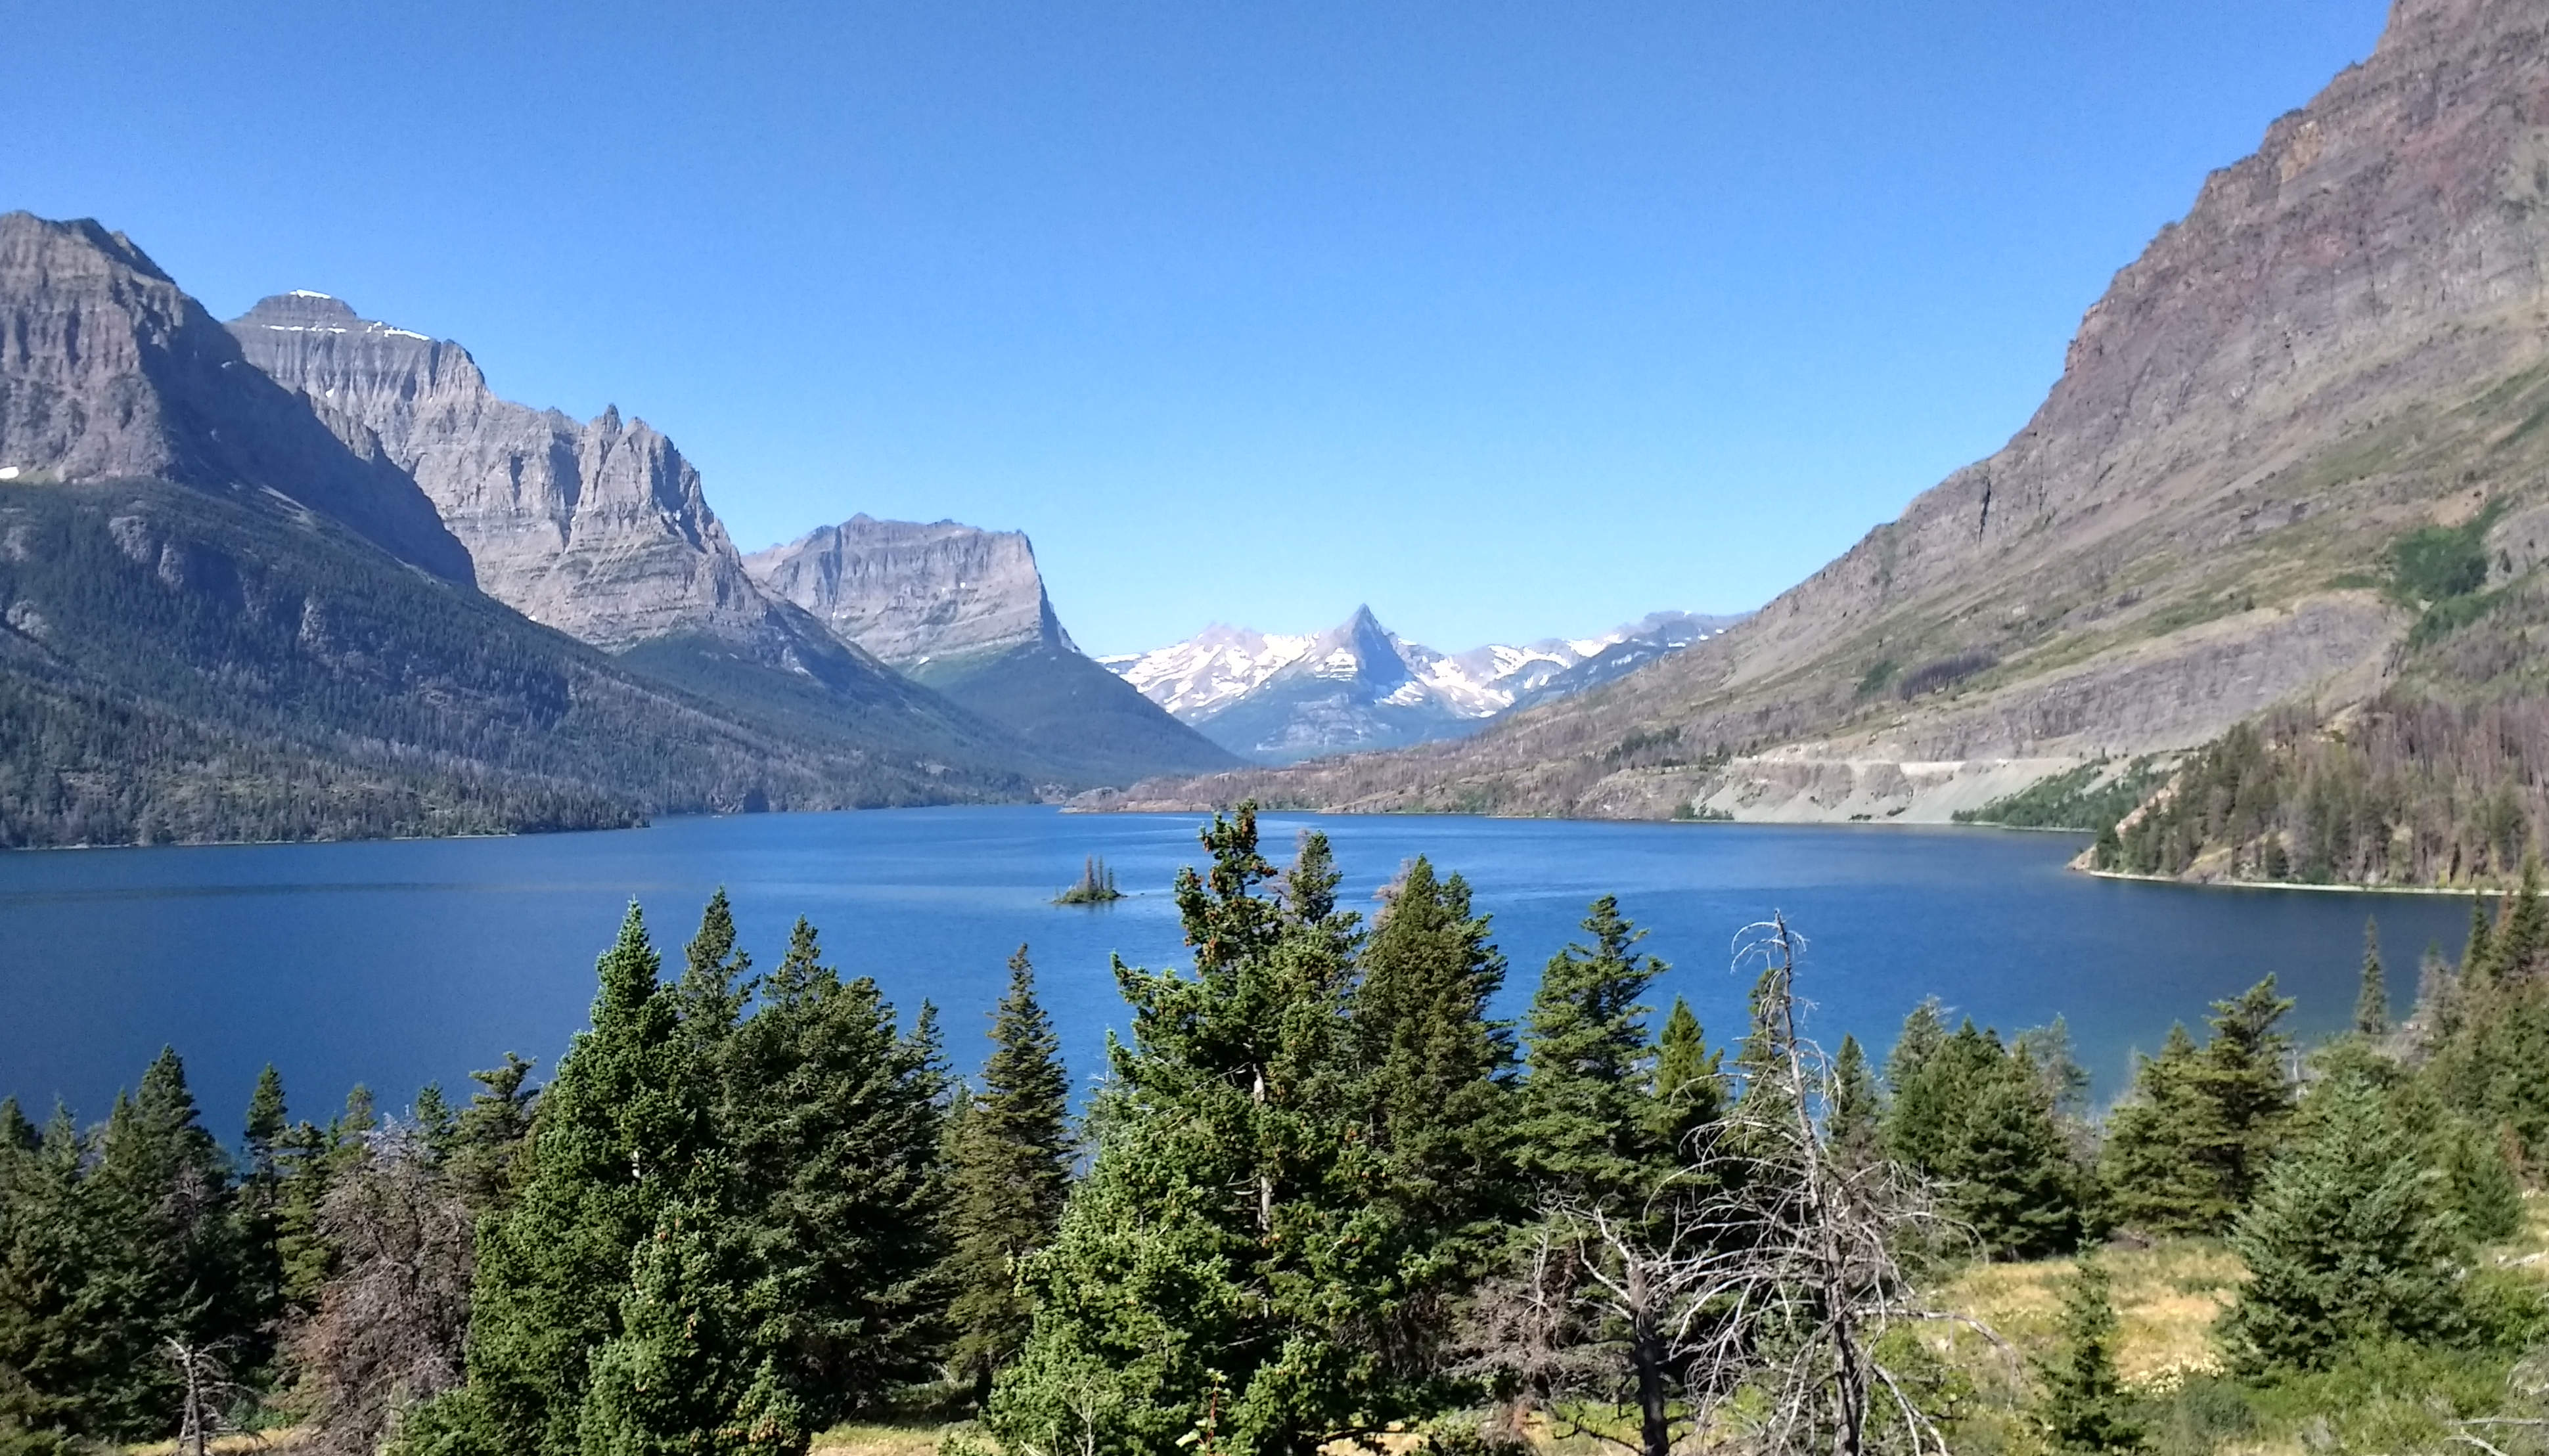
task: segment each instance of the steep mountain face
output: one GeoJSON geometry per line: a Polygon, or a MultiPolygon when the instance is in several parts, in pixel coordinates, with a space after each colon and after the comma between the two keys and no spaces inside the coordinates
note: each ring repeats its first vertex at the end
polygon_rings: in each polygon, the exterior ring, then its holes
{"type": "MultiPolygon", "coordinates": [[[[1158,802],[1257,793],[1274,802],[1380,808],[1448,805],[1652,817],[1705,810],[1748,818],[1941,819],[2058,771],[2200,745],[2266,708],[2295,705],[2320,722],[2397,684],[2420,608],[2395,582],[2393,547],[2410,531],[2456,526],[2487,507],[2485,554],[2506,611],[2526,596],[2547,451],[2539,428],[2549,385],[2549,11],[2517,0],[2400,0],[2375,54],[2269,129],[2258,153],[2208,178],[2187,218],[2163,230],[2087,314],[2050,396],[2007,447],[1949,478],[1743,626],[1580,697],[1518,714],[1472,741],[1396,758],[1155,790],[1158,802]]],[[[2492,675],[2408,675],[2473,687],[2492,675]]]]}
{"type": "Polygon", "coordinates": [[[802,538],[745,557],[745,570],[774,593],[802,607],[840,636],[897,667],[1040,643],[1076,652],[1050,606],[1030,543],[1022,532],[994,532],[944,520],[933,523],[881,521],[862,513],[839,525],[819,527],[802,538]]]}
{"type": "MultiPolygon", "coordinates": [[[[247,356],[264,372],[306,394],[319,415],[349,440],[377,440],[380,453],[412,473],[474,561],[480,589],[533,619],[618,655],[655,677],[767,722],[942,755],[950,762],[1004,765],[1057,781],[1085,783],[1129,777],[1051,758],[885,666],[796,604],[758,586],[705,498],[701,475],[665,435],[612,408],[586,423],[498,398],[465,348],[359,316],[349,305],[325,295],[301,292],[269,297],[229,326],[247,356]]],[[[1170,758],[1132,772],[1209,765],[1170,758]]]]}
{"type": "Polygon", "coordinates": [[[58,223],[16,212],[0,215],[0,480],[57,483],[151,477],[210,491],[270,491],[349,528],[402,560],[453,581],[471,580],[471,562],[415,484],[368,436],[341,443],[289,392],[246,363],[236,342],[128,238],[86,221],[58,223]]]}
{"type": "Polygon", "coordinates": [[[536,620],[611,651],[677,633],[699,633],[782,662],[802,644],[803,628],[752,587],[738,554],[704,498],[700,474],[665,435],[611,409],[587,423],[500,399],[464,347],[359,317],[350,305],[304,291],[267,298],[229,326],[248,358],[274,379],[308,395],[321,415],[351,435],[369,431],[387,456],[411,473],[471,557],[480,589],[536,620]]]}
{"type": "Polygon", "coordinates": [[[1017,746],[945,702],[870,665],[882,694],[862,711],[835,693],[818,716],[703,699],[526,619],[470,587],[470,560],[376,435],[338,416],[333,427],[244,358],[236,342],[128,242],[89,224],[47,224],[19,215],[0,224],[0,845],[347,837],[619,825],[659,812],[926,802],[1028,795],[1033,783],[1002,761],[1017,746]]]}
{"type": "Polygon", "coordinates": [[[1492,645],[1454,655],[1404,641],[1381,626],[1366,606],[1327,634],[1279,637],[1216,624],[1193,639],[1150,652],[1105,659],[1105,664],[1150,698],[1232,752],[1266,763],[1286,763],[1327,754],[1378,749],[1459,736],[1511,709],[1583,690],[1656,657],[1715,634],[1736,619],[1664,611],[1592,639],[1545,639],[1525,646],[1492,645]]]}
{"type": "Polygon", "coordinates": [[[743,559],[746,571],[770,594],[804,610],[836,634],[1014,735],[1040,755],[1075,772],[1119,783],[1154,774],[1209,771],[1231,767],[1237,760],[1137,693],[1078,650],[1052,608],[1028,539],[1020,532],[993,532],[949,521],[922,523],[878,520],[863,513],[743,559]]]}

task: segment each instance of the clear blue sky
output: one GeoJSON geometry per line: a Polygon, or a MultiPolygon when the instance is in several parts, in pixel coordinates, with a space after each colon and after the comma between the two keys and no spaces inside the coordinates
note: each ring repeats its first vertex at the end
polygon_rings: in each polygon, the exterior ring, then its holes
{"type": "Polygon", "coordinates": [[[466,343],[508,396],[589,416],[612,402],[667,430],[704,469],[711,502],[747,550],[858,512],[1028,529],[1066,623],[1094,652],[1155,646],[1218,619],[1288,631],[1325,626],[1365,599],[1398,631],[1443,649],[1599,628],[1653,608],[1742,609],[1772,596],[2021,424],[2053,378],[2078,316],[2201,183],[2375,42],[2381,0],[1952,0],[1948,3],[1023,3],[223,5],[0,0],[10,74],[0,204],[122,228],[221,316],[289,287],[337,293],[371,316],[466,343]]]}

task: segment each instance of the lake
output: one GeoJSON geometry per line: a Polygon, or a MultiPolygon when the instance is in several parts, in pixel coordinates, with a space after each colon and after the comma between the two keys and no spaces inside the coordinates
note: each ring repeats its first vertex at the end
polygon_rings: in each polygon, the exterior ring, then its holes
{"type": "MultiPolygon", "coordinates": [[[[323,1116],[359,1080],[397,1109],[429,1079],[465,1092],[468,1072],[516,1049],[548,1067],[586,1020],[596,959],[634,896],[673,965],[711,890],[728,888],[745,945],[768,966],[800,914],[816,924],[832,964],[875,977],[906,1016],[926,997],[940,1006],[956,1064],[975,1068],[1010,952],[1028,943],[1078,1082],[1099,1071],[1106,1029],[1124,1024],[1108,962],[1183,963],[1170,877],[1199,857],[1194,816],[1076,816],[1034,806],[675,819],[643,830],[500,839],[22,853],[0,856],[0,1079],[40,1119],[57,1096],[93,1120],[165,1044],[180,1049],[215,1132],[232,1139],[258,1067],[279,1066],[297,1116],[323,1116]],[[1102,909],[1050,905],[1091,853],[1105,858],[1131,897],[1102,909]]],[[[1262,832],[1273,859],[1313,823],[1334,841],[1349,903],[1371,909],[1373,892],[1417,853],[1467,877],[1511,964],[1505,1011],[1516,1012],[1594,895],[1613,892],[1671,968],[1651,1000],[1688,997],[1715,1041],[1741,1033],[1749,974],[1729,968],[1738,930],[1779,909],[1809,942],[1800,984],[1817,1006],[1810,1029],[1831,1046],[1853,1031],[1880,1055],[1904,1014],[1926,993],[2006,1032],[2065,1016],[2104,1096],[2124,1085],[2133,1053],[2269,971],[2299,1000],[2298,1029],[2327,1033],[2349,1019],[2366,914],[2380,918],[2395,1000],[2405,1009],[2425,945],[2458,952],[2469,908],[2464,897],[2206,889],[2103,880],[2064,871],[2078,836],[1961,829],[1600,823],[1470,818],[1267,815],[1262,832]]]]}

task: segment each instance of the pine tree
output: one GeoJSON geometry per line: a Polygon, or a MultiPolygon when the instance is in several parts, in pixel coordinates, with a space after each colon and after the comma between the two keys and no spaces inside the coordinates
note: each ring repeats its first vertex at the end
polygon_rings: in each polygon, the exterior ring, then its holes
{"type": "Polygon", "coordinates": [[[2386,972],[2380,956],[2377,921],[2367,918],[2365,930],[2365,950],[2359,990],[2354,1012],[2354,1029],[2358,1035],[2375,1040],[2387,1037],[2392,1028],[2386,972]]]}
{"type": "Polygon", "coordinates": [[[227,1159],[201,1121],[177,1054],[166,1048],[145,1072],[133,1096],[119,1098],[95,1143],[95,1166],[79,1179],[80,1218],[94,1243],[87,1290],[100,1308],[99,1321],[87,1334],[98,1350],[92,1423],[99,1432],[137,1438],[173,1431],[178,1410],[179,1385],[161,1350],[169,1338],[204,1347],[244,1334],[248,1316],[238,1300],[240,1268],[227,1159]]]}
{"type": "Polygon", "coordinates": [[[533,1123],[536,1097],[527,1080],[534,1063],[509,1050],[504,1066],[470,1073],[480,1088],[455,1119],[445,1171],[454,1188],[474,1214],[482,1217],[503,1212],[510,1204],[518,1166],[533,1123]]]}
{"type": "MultiPolygon", "coordinates": [[[[1652,956],[1639,956],[1634,949],[1645,936],[1620,915],[1615,897],[1597,898],[1581,925],[1590,943],[1567,945],[1546,966],[1525,1023],[1523,1080],[1515,1147],[1518,1166],[1536,1183],[1544,1201],[1554,1198],[1609,1208],[1644,1198],[1652,1189],[1656,1171],[1671,1158],[1670,1145],[1658,1146],[1646,1008],[1639,998],[1666,966],[1652,956]]],[[[1391,933],[1385,922],[1374,949],[1391,933]]]]}
{"type": "Polygon", "coordinates": [[[1056,1241],[1028,1269],[1037,1305],[1028,1344],[995,1384],[988,1425],[1011,1449],[1167,1450],[1207,1439],[1216,1453],[1309,1453],[1335,1433],[1426,1411],[1437,1397],[1421,1357],[1390,1346],[1417,1306],[1440,1296],[1392,1193],[1385,1160],[1361,1131],[1371,1102],[1349,1036],[1353,919],[1336,911],[1325,842],[1310,837],[1279,899],[1262,892],[1274,873],[1259,853],[1253,805],[1205,830],[1208,871],[1180,873],[1177,897],[1195,958],[1191,972],[1117,969],[1132,1015],[1132,1041],[1110,1047],[1112,1075],[1088,1119],[1099,1140],[1088,1175],[1073,1189],[1056,1241]]]}
{"type": "Polygon", "coordinates": [[[2220,1335],[2234,1368],[2244,1372],[2324,1367],[2359,1340],[2446,1338],[2463,1325],[2459,1284],[2470,1255],[2463,1228],[2446,1206],[2442,1176],[2419,1158],[2389,1115],[2377,1090],[2355,1077],[2325,1081],[2313,1098],[2304,1138],[2275,1163],[2252,1206],[2241,1216],[2230,1242],[2253,1276],[2221,1322],[2220,1335]]]}
{"type": "Polygon", "coordinates": [[[2215,1003],[2211,1038],[2193,1068],[2194,1086],[2205,1113],[2196,1126],[2203,1138],[2192,1149],[2219,1181],[2220,1199],[2230,1209],[2242,1208],[2254,1194],[2266,1162],[2278,1144],[2295,1103],[2287,1064],[2293,1045],[2279,1025],[2294,1001],[2275,995],[2275,978],[2270,974],[2237,998],[2215,1003]]]}
{"type": "Polygon", "coordinates": [[[597,1348],[579,1424],[582,1456],[795,1456],[805,1448],[804,1416],[777,1373],[774,1358],[751,1339],[749,1229],[735,1224],[730,1207],[700,1206],[684,1199],[662,1209],[650,1234],[639,1246],[618,1312],[618,1333],[597,1348]]]}
{"type": "Polygon", "coordinates": [[[2123,1386],[2114,1352],[2121,1328],[2106,1267],[2094,1257],[2082,1256],[2062,1293],[2061,1342],[2053,1358],[2037,1360],[2034,1368],[2043,1390],[2036,1416],[2049,1444],[2057,1451],[2090,1455],[2141,1450],[2147,1443],[2146,1434],[2130,1416],[2130,1403],[2123,1386]]]}
{"type": "Polygon", "coordinates": [[[1653,1104],[1661,1154],[1677,1163],[1687,1163],[1696,1152],[1696,1139],[1724,1116],[1725,1090],[1721,1053],[1709,1047],[1699,1021],[1678,995],[1656,1039],[1653,1104]]]}
{"type": "MultiPolygon", "coordinates": [[[[1379,1165],[1376,1206],[1392,1223],[1385,1241],[1410,1283],[1437,1288],[1481,1270],[1519,1211],[1518,1188],[1512,1174],[1513,1118],[1509,1082],[1515,1058],[1509,1029],[1487,1015],[1488,1004],[1502,986],[1506,963],[1489,939],[1487,918],[1472,914],[1468,886],[1459,874],[1439,879],[1421,856],[1410,864],[1363,950],[1360,982],[1350,999],[1349,1028],[1363,1076],[1360,1094],[1366,1138],[1379,1165]]],[[[1598,1161],[1594,1129],[1572,1124],[1558,1135],[1588,1139],[1559,1153],[1598,1161]]],[[[1623,921],[1610,929],[1624,956],[1635,933],[1623,921]]],[[[1545,1106],[1558,1114],[1561,1098],[1545,1106]]]]}
{"type": "Polygon", "coordinates": [[[1834,1100],[1828,1119],[1827,1137],[1836,1157],[1851,1169],[1869,1167],[1884,1156],[1882,1097],[1863,1050],[1853,1036],[1845,1035],[1833,1063],[1834,1100]]]}
{"type": "Polygon", "coordinates": [[[91,1147],[58,1104],[31,1152],[11,1158],[7,1198],[0,1205],[0,1368],[12,1376],[0,1382],[0,1428],[61,1432],[92,1438],[112,1432],[109,1403],[122,1372],[108,1363],[123,1350],[118,1343],[98,1337],[124,1317],[115,1280],[103,1277],[80,1182],[91,1147]]]}
{"type": "Polygon", "coordinates": [[[698,1112],[678,1100],[697,1085],[677,1067],[680,1032],[674,998],[659,985],[660,961],[633,902],[614,946],[597,964],[600,986],[589,1031],[578,1035],[545,1092],[514,1208],[481,1231],[468,1349],[468,1400],[484,1406],[495,1431],[517,1449],[544,1456],[574,1456],[581,1448],[580,1427],[594,1351],[615,1333],[632,1255],[690,1171],[698,1112]]]}
{"type": "Polygon", "coordinates": [[[1884,1131],[1889,1156],[1923,1174],[1941,1175],[1962,1133],[1965,1116],[1980,1090],[2001,1072],[2009,1054],[1995,1034],[1978,1028],[1968,1018],[1953,1035],[1935,1041],[1929,1050],[1911,1058],[1904,1057],[1902,1042],[1929,1037],[1920,1021],[1933,1009],[1925,1002],[1907,1023],[1905,1036],[1889,1062],[1891,1090],[1884,1131]]]}
{"type": "Polygon", "coordinates": [[[246,1325],[254,1334],[256,1348],[236,1364],[244,1371],[261,1368],[269,1354],[266,1335],[283,1312],[283,1267],[280,1246],[282,1206],[279,1149],[290,1128],[283,1086],[277,1069],[268,1062],[259,1073],[244,1120],[242,1147],[244,1163],[236,1201],[239,1254],[239,1292],[246,1325]]]}
{"type": "Polygon", "coordinates": [[[1062,1216],[1074,1152],[1068,1121],[1068,1081],[1057,1036],[1037,997],[1026,947],[1021,946],[1009,961],[1010,983],[994,1014],[981,1091],[968,1097],[952,1138],[953,1272],[957,1287],[949,1317],[957,1334],[949,1363],[974,1381],[978,1405],[988,1401],[993,1374],[1014,1357],[1026,1337],[1033,1312],[1018,1284],[1025,1262],[1052,1241],[1062,1216]]]}
{"type": "Polygon", "coordinates": [[[1965,1083],[1961,1111],[1943,1143],[1935,1172],[1945,1182],[1946,1203],[1991,1255],[2027,1258],[2066,1251],[2077,1244],[2081,1227],[2077,1172],[2033,1066],[2021,1054],[1981,1064],[1965,1083]]]}
{"type": "Polygon", "coordinates": [[[2492,926],[2485,897],[2473,895],[2470,924],[2459,967],[2464,982],[2472,986],[2484,985],[2493,977],[2492,926]]]}
{"type": "Polygon", "coordinates": [[[934,1370],[948,1295],[938,1271],[946,1253],[944,1080],[931,1013],[925,1003],[907,1035],[870,977],[845,979],[822,961],[818,936],[801,919],[779,967],[758,984],[760,1008],[735,1030],[729,1062],[731,1115],[720,1137],[741,1182],[739,1220],[753,1225],[763,1282],[784,1301],[758,1337],[773,1356],[772,1371],[810,1429],[821,1429],[934,1370]]]}
{"type": "Polygon", "coordinates": [[[2502,911],[2500,925],[2491,939],[2490,961],[2493,974],[2500,979],[2534,976],[2549,968],[2549,905],[2543,902],[2541,862],[2536,852],[2525,856],[2518,889],[2502,911]]]}
{"type": "Polygon", "coordinates": [[[1897,1093],[1917,1078],[1930,1059],[1944,1046],[1947,1036],[1942,1007],[1935,995],[1924,998],[1907,1016],[1887,1062],[1884,1075],[1887,1086],[1897,1093]]]}
{"type": "Polygon", "coordinates": [[[2198,1148],[2219,1140],[2209,1125],[2216,1115],[2199,1090],[2198,1069],[2203,1053],[2182,1024],[2173,1026],[2160,1053],[2137,1063],[2132,1097],[2113,1114],[2100,1171],[2109,1207],[2120,1223],[2155,1233],[2209,1232],[2225,1228],[2235,1209],[2226,1202],[2218,1174],[2197,1156],[2198,1148]]]}

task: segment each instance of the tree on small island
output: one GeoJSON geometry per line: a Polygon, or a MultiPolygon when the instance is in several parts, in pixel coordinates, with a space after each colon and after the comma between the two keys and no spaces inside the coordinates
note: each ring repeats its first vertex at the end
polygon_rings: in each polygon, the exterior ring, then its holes
{"type": "Polygon", "coordinates": [[[1117,887],[1113,872],[1100,858],[1092,855],[1085,861],[1083,876],[1054,900],[1057,905],[1108,904],[1125,896],[1117,887]]]}

